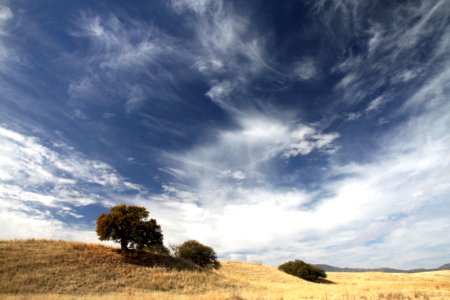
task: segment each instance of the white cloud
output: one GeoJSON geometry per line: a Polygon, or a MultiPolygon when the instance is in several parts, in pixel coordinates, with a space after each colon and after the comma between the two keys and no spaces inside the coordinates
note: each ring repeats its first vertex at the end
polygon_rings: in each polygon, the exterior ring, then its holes
{"type": "Polygon", "coordinates": [[[134,27],[129,27],[121,21],[114,15],[103,17],[98,15],[94,16],[82,13],[77,23],[78,29],[72,33],[75,37],[87,38],[90,42],[91,57],[88,58],[92,64],[96,60],[101,68],[121,69],[134,68],[145,68],[145,65],[157,56],[165,47],[167,43],[161,43],[162,36],[157,30],[142,23],[134,24],[134,27]]]}
{"type": "Polygon", "coordinates": [[[448,47],[448,21],[450,4],[445,0],[430,2],[423,2],[407,5],[395,5],[388,12],[376,17],[370,13],[374,9],[380,9],[370,1],[335,1],[323,0],[315,2],[315,10],[321,21],[327,25],[329,37],[337,45],[337,49],[342,46],[342,61],[338,62],[332,69],[342,75],[342,79],[336,85],[336,90],[343,94],[343,100],[348,104],[354,104],[373,96],[380,89],[386,90],[391,88],[395,91],[394,85],[402,84],[420,76],[440,65],[445,57],[445,52],[448,47]],[[365,47],[355,51],[348,49],[348,43],[365,36],[365,47]],[[427,52],[425,56],[419,54],[427,52]]]}
{"type": "Polygon", "coordinates": [[[210,0],[171,0],[170,3],[174,9],[178,12],[182,12],[186,10],[190,10],[196,13],[203,14],[208,8],[211,5],[212,1],[210,0]]]}
{"type": "Polygon", "coordinates": [[[228,97],[233,91],[233,86],[231,82],[227,81],[223,81],[213,85],[210,90],[206,93],[206,97],[207,96],[216,103],[223,108],[227,108],[229,105],[227,102],[228,97]]]}
{"type": "Polygon", "coordinates": [[[77,75],[71,79],[68,89],[68,93],[72,100],[72,106],[77,107],[93,102],[111,110],[111,105],[123,108],[127,114],[137,111],[146,98],[154,102],[161,101],[180,101],[176,91],[180,90],[178,84],[174,79],[175,75],[173,71],[168,72],[168,66],[175,63],[186,64],[186,69],[192,60],[190,53],[184,50],[183,46],[179,45],[180,41],[175,40],[164,33],[155,26],[141,20],[136,20],[126,16],[119,17],[114,14],[108,13],[96,15],[83,11],[74,22],[70,34],[83,42],[84,47],[82,51],[67,54],[64,58],[68,64],[73,66],[73,72],[77,75]]]}
{"type": "Polygon", "coordinates": [[[357,80],[357,75],[352,73],[350,73],[342,78],[340,82],[338,83],[336,87],[343,89],[347,88],[348,87],[356,80],[357,80]]]}
{"type": "Polygon", "coordinates": [[[337,150],[337,149],[332,143],[340,136],[339,133],[330,133],[326,134],[322,133],[318,133],[316,130],[311,127],[305,125],[301,125],[295,130],[291,134],[292,139],[291,143],[285,151],[284,150],[283,157],[288,158],[300,155],[306,155],[310,153],[314,150],[325,150],[328,152],[333,152],[337,150]]]}
{"type": "Polygon", "coordinates": [[[6,6],[2,4],[0,4],[0,34],[3,34],[3,27],[5,26],[6,22],[13,18],[14,15],[13,14],[9,7],[6,6]]]}
{"type": "Polygon", "coordinates": [[[361,118],[363,114],[359,112],[352,112],[347,114],[346,115],[346,120],[351,121],[357,120],[357,119],[361,118]]]}
{"type": "Polygon", "coordinates": [[[202,61],[201,58],[196,64],[197,69],[198,71],[207,75],[217,73],[215,72],[220,72],[224,70],[224,64],[221,60],[217,59],[214,59],[202,61]]]}
{"type": "Polygon", "coordinates": [[[194,62],[194,67],[205,76],[211,87],[206,95],[222,108],[230,112],[236,109],[240,101],[240,97],[230,97],[230,95],[244,93],[251,80],[267,70],[281,76],[285,76],[268,63],[265,36],[259,33],[257,29],[253,27],[247,16],[245,11],[235,8],[232,3],[225,1],[200,1],[171,1],[172,8],[178,13],[183,14],[196,13],[196,19],[187,18],[189,24],[193,30],[195,37],[192,41],[192,48],[197,50],[193,52],[194,62]]]}
{"type": "Polygon", "coordinates": [[[370,112],[379,109],[386,101],[386,100],[384,96],[379,96],[371,101],[366,109],[366,112],[370,112]]]}
{"type": "Polygon", "coordinates": [[[146,94],[141,86],[133,85],[130,89],[128,96],[128,98],[125,105],[127,113],[129,113],[135,110],[141,106],[146,100],[146,94]]]}
{"type": "Polygon", "coordinates": [[[1,239],[8,239],[42,238],[50,238],[64,240],[72,240],[88,242],[94,242],[98,240],[95,233],[91,228],[87,228],[80,226],[68,225],[53,218],[53,217],[50,213],[46,213],[39,210],[34,210],[27,206],[21,206],[17,203],[13,203],[13,205],[6,205],[0,198],[0,225],[2,229],[1,239]]]}
{"type": "Polygon", "coordinates": [[[109,165],[100,161],[90,160],[75,152],[64,144],[60,144],[54,149],[45,146],[36,138],[18,133],[10,129],[0,127],[0,142],[1,146],[0,153],[0,200],[12,203],[29,201],[49,207],[57,207],[64,203],[68,203],[72,205],[81,206],[99,202],[110,203],[115,200],[99,194],[112,194],[130,190],[139,191],[139,186],[132,184],[122,177],[109,165]],[[99,188],[92,188],[94,184],[99,188]]]}
{"type": "Polygon", "coordinates": [[[300,155],[307,155],[313,151],[320,151],[327,152],[337,148],[332,143],[339,137],[339,133],[323,133],[313,127],[301,124],[296,126],[289,118],[282,121],[259,114],[242,114],[235,119],[240,128],[225,130],[218,132],[216,140],[210,144],[201,145],[183,154],[169,155],[168,159],[174,161],[174,168],[183,170],[175,175],[179,178],[184,174],[189,178],[195,178],[214,177],[224,170],[239,170],[245,173],[247,179],[255,180],[255,178],[264,177],[263,167],[272,160],[281,157],[287,159],[300,155]]]}
{"type": "Polygon", "coordinates": [[[373,53],[374,52],[376,48],[378,48],[381,42],[381,38],[383,34],[383,32],[375,26],[372,29],[371,27],[372,35],[372,36],[368,42],[368,46],[369,54],[373,53]]]}
{"type": "Polygon", "coordinates": [[[299,80],[300,80],[304,81],[313,79],[317,77],[318,76],[318,72],[317,67],[313,59],[309,58],[306,58],[294,64],[294,67],[292,73],[293,77],[299,80]]]}
{"type": "Polygon", "coordinates": [[[245,173],[239,170],[234,171],[228,170],[224,170],[219,173],[219,177],[224,178],[229,178],[233,179],[237,181],[241,181],[246,179],[246,177],[245,173]]]}
{"type": "Polygon", "coordinates": [[[155,29],[143,23],[138,23],[131,27],[118,19],[115,15],[111,15],[104,17],[98,15],[94,16],[82,13],[77,23],[78,29],[71,34],[81,38],[87,38],[90,42],[91,56],[87,58],[90,62],[97,61],[101,68],[122,69],[129,69],[144,68],[163,51],[167,51],[167,45],[168,41],[164,39],[163,35],[155,29]]]}
{"type": "Polygon", "coordinates": [[[421,68],[417,68],[413,70],[411,70],[407,69],[400,72],[393,78],[394,83],[395,82],[402,82],[404,83],[409,81],[415,78],[420,75],[423,71],[421,68]]]}
{"type": "Polygon", "coordinates": [[[7,35],[8,35],[7,26],[9,22],[13,19],[14,15],[10,8],[0,3],[0,63],[8,59],[9,57],[9,52],[4,40],[7,35]]]}

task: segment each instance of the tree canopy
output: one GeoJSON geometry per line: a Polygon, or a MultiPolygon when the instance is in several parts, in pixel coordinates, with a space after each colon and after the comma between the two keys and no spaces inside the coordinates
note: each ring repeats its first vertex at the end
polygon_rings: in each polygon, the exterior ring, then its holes
{"type": "Polygon", "coordinates": [[[109,213],[100,215],[97,221],[96,231],[100,240],[111,240],[121,244],[122,253],[127,253],[131,249],[141,249],[145,247],[156,247],[163,246],[163,235],[160,227],[157,223],[155,219],[148,219],[149,213],[144,207],[134,206],[129,206],[122,204],[111,208],[109,213]]]}

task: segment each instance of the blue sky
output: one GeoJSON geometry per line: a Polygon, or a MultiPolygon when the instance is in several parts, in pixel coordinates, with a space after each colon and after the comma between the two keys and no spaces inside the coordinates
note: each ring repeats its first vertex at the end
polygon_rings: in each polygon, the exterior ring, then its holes
{"type": "Polygon", "coordinates": [[[446,1],[376,1],[362,0],[274,1],[218,1],[196,0],[177,1],[4,1],[0,1],[0,228],[0,238],[49,238],[95,241],[95,218],[115,204],[124,203],[145,206],[162,226],[166,245],[194,239],[213,246],[221,258],[252,261],[275,265],[293,259],[351,267],[435,267],[449,262],[450,244],[450,72],[450,3],[446,1]]]}

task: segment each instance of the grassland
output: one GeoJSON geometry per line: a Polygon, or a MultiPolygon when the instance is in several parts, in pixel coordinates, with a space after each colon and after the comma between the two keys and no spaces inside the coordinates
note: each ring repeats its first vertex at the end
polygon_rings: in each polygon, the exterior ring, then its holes
{"type": "Polygon", "coordinates": [[[24,241],[0,241],[0,299],[7,299],[187,299],[227,299],[231,300],[250,299],[409,299],[450,299],[450,271],[444,271],[410,274],[364,273],[328,273],[328,278],[333,284],[318,284],[305,281],[281,272],[272,267],[251,263],[223,261],[220,271],[203,272],[187,262],[165,256],[155,255],[147,257],[147,262],[143,263],[141,259],[125,260],[115,249],[99,245],[57,241],[28,240],[24,241]]]}

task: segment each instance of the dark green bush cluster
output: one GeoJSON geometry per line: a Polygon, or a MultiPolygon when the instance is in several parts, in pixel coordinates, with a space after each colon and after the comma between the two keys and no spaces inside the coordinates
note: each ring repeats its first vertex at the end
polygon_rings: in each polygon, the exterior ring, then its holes
{"type": "Polygon", "coordinates": [[[283,264],[278,267],[281,270],[287,273],[301,278],[310,281],[317,281],[323,278],[326,278],[327,276],[324,270],[321,269],[310,264],[304,262],[300,260],[296,260],[294,261],[290,261],[283,264]]]}
{"type": "Polygon", "coordinates": [[[176,247],[175,256],[188,260],[198,265],[203,268],[210,269],[214,268],[215,269],[220,269],[220,263],[217,259],[217,256],[214,250],[210,247],[202,244],[195,240],[189,240],[180,245],[176,247]]]}

